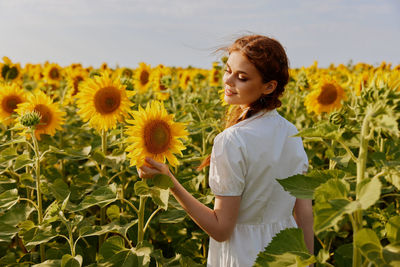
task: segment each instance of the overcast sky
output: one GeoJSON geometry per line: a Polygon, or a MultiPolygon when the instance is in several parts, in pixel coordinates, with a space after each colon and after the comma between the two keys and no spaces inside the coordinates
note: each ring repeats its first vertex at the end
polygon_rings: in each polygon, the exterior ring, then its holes
{"type": "Polygon", "coordinates": [[[97,67],[103,62],[107,62],[111,67],[122,66],[136,68],[139,62],[143,61],[154,66],[161,63],[169,66],[196,67],[209,68],[218,56],[211,54],[215,48],[228,44],[239,35],[249,32],[271,36],[279,40],[286,49],[292,67],[310,66],[316,59],[323,68],[331,63],[365,62],[376,65],[383,61],[400,64],[400,0],[298,0],[288,1],[257,0],[251,1],[219,0],[0,0],[0,58],[5,55],[15,62],[28,63],[42,63],[47,60],[65,66],[76,62],[97,67]]]}

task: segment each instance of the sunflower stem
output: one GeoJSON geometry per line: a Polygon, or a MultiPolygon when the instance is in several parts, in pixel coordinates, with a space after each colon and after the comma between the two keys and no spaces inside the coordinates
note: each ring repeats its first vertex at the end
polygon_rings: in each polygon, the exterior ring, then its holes
{"type": "Polygon", "coordinates": [[[138,217],[138,234],[137,245],[139,245],[142,241],[143,243],[144,235],[144,217],[145,205],[147,198],[147,196],[140,196],[139,208],[138,217]]]}
{"type": "MultiPolygon", "coordinates": [[[[107,133],[105,129],[102,129],[101,137],[102,143],[102,151],[105,157],[106,154],[107,148],[107,133]]],[[[105,225],[106,221],[106,207],[101,207],[100,210],[100,225],[105,225]]],[[[103,234],[99,236],[99,249],[100,249],[105,240],[105,234],[103,234]]],[[[101,176],[106,177],[106,169],[105,171],[106,166],[103,164],[101,164],[101,176]]]]}
{"type": "MultiPolygon", "coordinates": [[[[34,146],[35,158],[35,164],[36,184],[37,197],[38,217],[38,225],[42,224],[43,220],[43,213],[42,202],[40,178],[40,154],[38,142],[35,135],[35,134],[32,128],[31,136],[33,141],[34,146]]],[[[45,249],[44,244],[40,244],[40,254],[41,262],[44,262],[45,258],[45,249]]]]}
{"type": "MultiPolygon", "coordinates": [[[[360,146],[358,158],[357,163],[357,172],[356,195],[356,200],[360,199],[359,198],[361,182],[364,180],[367,160],[368,148],[368,143],[370,136],[370,118],[372,115],[372,113],[368,111],[363,120],[361,130],[360,142],[360,146]]],[[[362,219],[363,215],[361,209],[357,209],[353,214],[354,221],[353,222],[353,259],[352,266],[355,267],[361,266],[361,255],[359,250],[356,246],[354,241],[354,237],[357,233],[362,227],[362,219]]]]}

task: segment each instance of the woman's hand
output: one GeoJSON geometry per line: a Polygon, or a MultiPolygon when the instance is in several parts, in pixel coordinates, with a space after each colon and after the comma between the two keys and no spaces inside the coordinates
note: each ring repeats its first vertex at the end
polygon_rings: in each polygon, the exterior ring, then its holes
{"type": "Polygon", "coordinates": [[[171,177],[172,175],[169,169],[168,165],[164,164],[153,159],[147,156],[145,160],[147,164],[139,168],[137,168],[137,172],[138,172],[140,178],[152,178],[154,175],[159,174],[163,174],[167,175],[171,177]]]}

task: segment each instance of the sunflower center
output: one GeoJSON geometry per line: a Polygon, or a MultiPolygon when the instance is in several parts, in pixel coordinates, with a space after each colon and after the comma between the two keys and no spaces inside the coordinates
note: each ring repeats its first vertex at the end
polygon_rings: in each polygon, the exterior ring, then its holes
{"type": "Polygon", "coordinates": [[[169,126],[165,121],[159,120],[155,120],[150,122],[145,126],[144,131],[144,136],[145,146],[150,153],[155,154],[159,154],[165,152],[169,148],[171,141],[171,130],[169,126]]]}
{"type": "Polygon", "coordinates": [[[58,80],[60,78],[60,74],[58,69],[56,68],[52,68],[49,73],[50,78],[56,80],[58,80]]]}
{"type": "Polygon", "coordinates": [[[7,65],[4,65],[1,71],[1,75],[4,79],[9,80],[13,80],[17,77],[19,72],[18,71],[17,67],[13,66],[11,67],[7,65]]]}
{"type": "Polygon", "coordinates": [[[337,98],[337,91],[336,87],[332,84],[325,84],[327,85],[323,85],[322,90],[317,99],[320,104],[325,105],[329,105],[335,102],[337,98]]]}
{"type": "Polygon", "coordinates": [[[79,91],[79,83],[84,80],[81,76],[76,76],[73,81],[73,84],[74,90],[72,94],[72,96],[75,96],[79,91]]]}
{"type": "Polygon", "coordinates": [[[148,83],[149,81],[149,74],[148,72],[144,70],[144,71],[141,72],[140,77],[140,81],[142,85],[144,85],[148,83]]]}
{"type": "Polygon", "coordinates": [[[219,75],[218,71],[214,71],[213,76],[213,80],[215,83],[219,82],[219,75]]]}
{"type": "Polygon", "coordinates": [[[19,96],[15,95],[11,95],[6,97],[5,97],[2,102],[2,106],[3,110],[7,112],[8,114],[12,114],[15,108],[17,108],[17,105],[22,102],[22,100],[19,96]]]}
{"type": "Polygon", "coordinates": [[[40,122],[36,127],[36,129],[40,129],[38,130],[45,128],[51,123],[52,119],[52,113],[50,109],[45,105],[41,104],[39,104],[34,107],[34,110],[41,114],[41,118],[40,122]]]}
{"type": "Polygon", "coordinates": [[[121,101],[121,95],[120,91],[116,88],[112,86],[108,86],[98,90],[94,97],[94,104],[97,111],[98,112],[102,114],[108,114],[113,112],[119,108],[121,101]]]}

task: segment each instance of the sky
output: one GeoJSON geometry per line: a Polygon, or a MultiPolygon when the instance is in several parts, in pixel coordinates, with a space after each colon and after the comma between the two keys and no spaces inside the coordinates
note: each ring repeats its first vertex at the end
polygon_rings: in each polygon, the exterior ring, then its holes
{"type": "Polygon", "coordinates": [[[56,62],[62,66],[80,62],[85,66],[99,67],[104,61],[111,67],[119,66],[136,68],[140,62],[145,62],[153,66],[160,64],[170,66],[210,68],[213,61],[219,60],[222,55],[213,53],[217,48],[228,45],[241,35],[252,33],[266,35],[280,41],[285,48],[292,68],[311,65],[316,60],[321,67],[326,67],[330,64],[342,64],[362,62],[377,65],[384,61],[400,65],[400,0],[252,0],[245,1],[229,0],[0,0],[0,58],[7,55],[13,62],[32,63],[56,62]]]}

